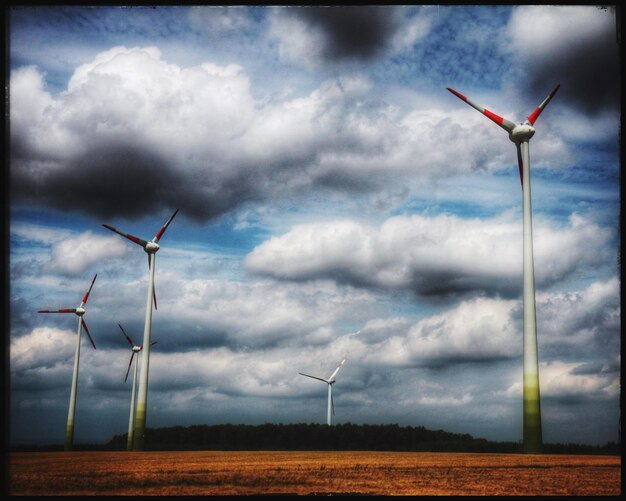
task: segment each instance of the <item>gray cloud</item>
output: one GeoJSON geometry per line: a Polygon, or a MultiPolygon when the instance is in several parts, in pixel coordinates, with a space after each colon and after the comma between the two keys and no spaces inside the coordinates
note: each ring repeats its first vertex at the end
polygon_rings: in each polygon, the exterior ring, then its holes
{"type": "Polygon", "coordinates": [[[560,97],[585,113],[595,114],[608,108],[615,109],[620,103],[620,90],[619,27],[615,7],[583,6],[522,6],[515,10],[505,31],[512,44],[513,56],[521,66],[520,70],[525,82],[525,92],[540,102],[557,83],[561,84],[560,97]]]}
{"type": "MultiPolygon", "coordinates": [[[[520,224],[509,216],[491,220],[468,220],[442,215],[432,218],[413,215],[390,218],[377,228],[346,220],[296,226],[282,236],[274,237],[258,246],[246,256],[244,263],[250,271],[282,280],[302,281],[323,277],[360,287],[369,287],[392,291],[413,291],[418,297],[436,300],[450,299],[476,292],[514,297],[520,293],[522,265],[520,224]]],[[[549,228],[536,219],[534,228],[535,270],[538,285],[545,287],[562,281],[580,267],[600,262],[598,253],[611,237],[611,232],[573,214],[566,228],[549,228]],[[599,247],[590,246],[588,242],[595,242],[599,247]]]]}
{"type": "Polygon", "coordinates": [[[400,25],[394,8],[386,6],[341,6],[319,7],[315,6],[295,9],[289,11],[321,30],[324,35],[324,41],[323,56],[331,60],[366,60],[374,58],[384,53],[388,48],[394,34],[398,29],[400,25]]]}

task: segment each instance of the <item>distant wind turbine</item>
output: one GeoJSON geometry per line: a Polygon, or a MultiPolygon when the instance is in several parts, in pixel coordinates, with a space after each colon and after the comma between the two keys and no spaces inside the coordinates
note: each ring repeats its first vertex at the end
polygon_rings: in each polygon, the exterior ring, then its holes
{"type": "MultiPolygon", "coordinates": [[[[135,419],[136,386],[137,382],[137,369],[139,362],[139,356],[138,357],[134,369],[130,411],[127,444],[127,451],[133,451],[133,443],[135,419]]],[[[126,382],[135,354],[140,352],[143,348],[143,346],[138,346],[134,344],[131,338],[127,335],[122,326],[118,324],[123,334],[130,345],[132,351],[126,375],[124,381],[126,382]]],[[[151,342],[151,346],[155,345],[157,341],[151,342]]]]}
{"type": "Polygon", "coordinates": [[[516,124],[484,108],[453,89],[446,88],[452,93],[472,107],[489,118],[507,132],[511,141],[516,144],[519,170],[523,193],[523,303],[524,307],[523,322],[524,369],[523,380],[523,444],[525,453],[539,453],[543,451],[540,403],[535,296],[535,286],[533,253],[529,142],[535,132],[533,124],[561,86],[557,85],[541,104],[533,111],[523,123],[516,124]]]}
{"type": "Polygon", "coordinates": [[[334,415],[334,404],[332,394],[332,386],[335,382],[335,378],[340,369],[342,368],[348,357],[344,357],[344,358],[329,378],[327,379],[322,378],[302,373],[298,373],[304,376],[322,381],[326,383],[328,387],[328,395],[327,418],[327,423],[329,426],[332,425],[332,415],[334,415]]]}
{"type": "Polygon", "coordinates": [[[134,436],[133,449],[139,451],[143,450],[145,438],[145,430],[147,407],[147,397],[149,364],[152,311],[152,304],[153,300],[156,310],[156,296],[154,288],[155,255],[159,248],[158,242],[167,228],[178,212],[178,208],[150,242],[129,234],[124,233],[107,224],[103,224],[104,227],[128,239],[134,243],[140,245],[148,255],[149,277],[149,281],[144,330],[142,357],[137,404],[134,436]]]}
{"type": "Polygon", "coordinates": [[[71,451],[73,446],[74,424],[77,390],[77,384],[78,376],[82,329],[84,329],[94,349],[96,349],[95,343],[91,337],[88,329],[83,317],[85,313],[85,307],[89,296],[97,276],[97,273],[94,277],[88,290],[84,296],[80,304],[77,308],[54,310],[39,310],[38,313],[75,313],[78,317],[78,322],[77,337],[74,361],[73,373],[71,387],[69,407],[66,429],[64,448],[67,451],[71,451]]]}

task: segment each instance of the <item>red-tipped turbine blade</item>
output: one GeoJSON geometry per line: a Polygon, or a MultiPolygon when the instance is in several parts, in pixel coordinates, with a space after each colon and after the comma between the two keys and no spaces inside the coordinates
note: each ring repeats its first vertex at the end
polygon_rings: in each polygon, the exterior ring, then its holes
{"type": "Polygon", "coordinates": [[[170,217],[163,227],[157,233],[152,241],[157,244],[159,240],[167,228],[178,212],[179,209],[176,209],[175,211],[170,217]]]}
{"type": "Polygon", "coordinates": [[[133,347],[133,342],[131,338],[126,334],[122,326],[118,322],[118,325],[120,328],[122,332],[129,344],[130,344],[131,348],[133,347]]]}
{"type": "Polygon", "coordinates": [[[560,87],[559,83],[552,91],[548,96],[529,116],[527,120],[532,125],[533,125],[543,110],[547,105],[552,98],[556,93],[560,87]]]}
{"type": "Polygon", "coordinates": [[[84,296],[81,303],[80,307],[81,307],[86,304],[87,301],[90,293],[97,277],[97,274],[95,274],[95,275],[90,286],[88,290],[84,296]]]}
{"type": "Polygon", "coordinates": [[[39,310],[38,313],[76,313],[77,310],[74,307],[73,309],[69,309],[51,310],[39,310]]]}
{"type": "Polygon", "coordinates": [[[83,318],[81,318],[81,323],[90,341],[94,348],[95,350],[96,348],[95,343],[90,335],[89,331],[85,322],[83,318]]]}
{"type": "Polygon", "coordinates": [[[126,381],[132,364],[133,358],[135,354],[135,352],[132,352],[129,363],[126,375],[124,381],[125,383],[126,381]]]}
{"type": "Polygon", "coordinates": [[[451,88],[446,88],[448,90],[459,98],[478,111],[486,116],[494,122],[505,130],[510,133],[516,125],[516,124],[507,119],[502,117],[479,105],[460,93],[451,88]]]}
{"type": "Polygon", "coordinates": [[[520,144],[516,143],[517,148],[518,168],[519,166],[520,181],[523,188],[523,162],[520,144]]]}
{"type": "Polygon", "coordinates": [[[145,248],[148,242],[144,240],[129,234],[124,233],[107,224],[102,224],[104,227],[120,235],[145,248]]]}

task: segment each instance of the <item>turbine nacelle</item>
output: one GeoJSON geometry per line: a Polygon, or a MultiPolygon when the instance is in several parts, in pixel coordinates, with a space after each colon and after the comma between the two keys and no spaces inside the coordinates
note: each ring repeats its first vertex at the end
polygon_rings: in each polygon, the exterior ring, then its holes
{"type": "Polygon", "coordinates": [[[149,254],[152,254],[157,252],[160,248],[160,246],[155,242],[150,241],[149,243],[148,241],[144,247],[144,251],[149,254]]]}
{"type": "Polygon", "coordinates": [[[529,141],[535,133],[535,129],[527,121],[519,125],[516,125],[513,129],[509,134],[509,138],[513,143],[519,144],[525,141],[529,141]]]}
{"type": "Polygon", "coordinates": [[[81,317],[85,314],[86,310],[84,308],[80,307],[79,307],[74,310],[74,312],[75,314],[81,317]]]}

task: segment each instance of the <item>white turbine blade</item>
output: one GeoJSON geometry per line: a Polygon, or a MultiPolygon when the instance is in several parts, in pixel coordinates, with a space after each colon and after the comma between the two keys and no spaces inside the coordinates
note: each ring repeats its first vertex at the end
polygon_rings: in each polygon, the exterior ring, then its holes
{"type": "Polygon", "coordinates": [[[90,293],[92,289],[94,284],[97,277],[97,274],[95,274],[95,275],[88,290],[84,296],[80,305],[81,308],[86,304],[90,293]]]}
{"type": "Polygon", "coordinates": [[[121,325],[121,324],[117,323],[120,328],[127,341],[131,347],[132,348],[134,344],[132,340],[126,333],[121,325]]]}
{"type": "Polygon", "coordinates": [[[131,355],[127,371],[124,381],[125,383],[127,380],[127,378],[132,364],[133,358],[135,354],[134,350],[131,355]]]}
{"type": "Polygon", "coordinates": [[[552,98],[560,88],[560,84],[558,84],[546,98],[529,116],[527,120],[533,126],[535,121],[536,121],[540,114],[547,105],[552,98]]]}
{"type": "Polygon", "coordinates": [[[448,87],[447,90],[448,90],[459,98],[478,111],[486,116],[509,133],[515,128],[516,124],[509,120],[500,116],[481,106],[471,100],[462,94],[448,87]]]}
{"type": "Polygon", "coordinates": [[[81,324],[85,331],[94,349],[96,349],[96,346],[91,336],[87,327],[87,325],[84,320],[85,319],[81,317],[81,324]]]}
{"type": "Polygon", "coordinates": [[[76,313],[77,309],[76,308],[72,308],[73,309],[48,310],[38,310],[38,313],[76,313]]]}
{"type": "Polygon", "coordinates": [[[298,373],[301,375],[311,378],[319,380],[324,382],[328,384],[329,382],[328,380],[318,377],[302,373],[298,373]]]}
{"type": "Polygon", "coordinates": [[[138,237],[122,232],[111,226],[107,224],[102,224],[102,226],[116,233],[145,248],[148,242],[138,237]]]}
{"type": "Polygon", "coordinates": [[[344,358],[341,362],[337,367],[333,373],[329,378],[328,381],[333,381],[338,372],[343,366],[347,359],[345,356],[344,358]]]}
{"type": "Polygon", "coordinates": [[[173,213],[165,224],[158,232],[153,239],[152,242],[157,243],[178,212],[179,209],[176,209],[174,213],[173,213]]]}

